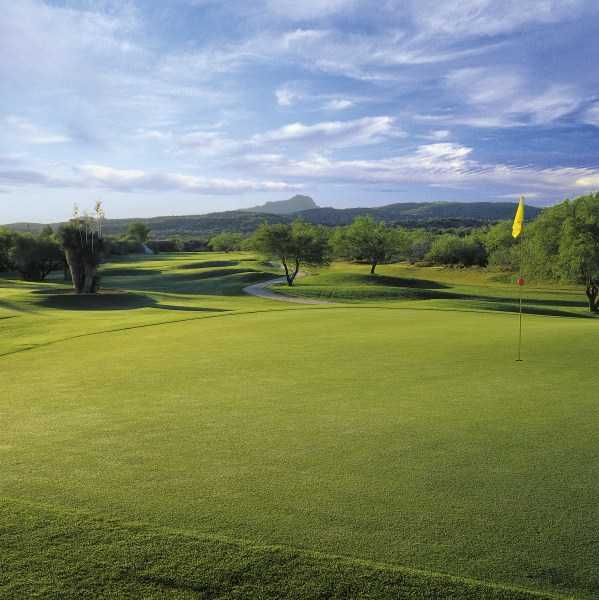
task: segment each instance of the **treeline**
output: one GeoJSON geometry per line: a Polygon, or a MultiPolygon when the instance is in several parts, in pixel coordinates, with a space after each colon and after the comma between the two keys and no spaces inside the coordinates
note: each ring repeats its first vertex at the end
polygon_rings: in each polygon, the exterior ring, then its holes
{"type": "Polygon", "coordinates": [[[503,221],[489,227],[454,233],[434,233],[425,229],[410,230],[388,226],[369,217],[358,217],[349,226],[331,229],[298,221],[293,224],[262,225],[252,239],[253,247],[263,254],[273,256],[282,262],[290,285],[302,264],[325,264],[332,259],[339,258],[367,263],[373,274],[378,264],[405,260],[432,265],[485,266],[519,272],[533,279],[583,285],[591,312],[599,312],[599,192],[565,202],[545,210],[532,222],[526,222],[523,236],[513,239],[511,221],[503,221]]]}
{"type": "MultiPolygon", "coordinates": [[[[400,261],[430,265],[449,265],[459,267],[487,266],[508,271],[520,271],[528,277],[539,280],[583,284],[592,311],[599,311],[599,193],[577,198],[544,210],[534,221],[526,221],[522,242],[512,237],[510,220],[475,228],[461,227],[449,230],[399,227],[375,220],[372,216],[357,216],[350,225],[335,227],[313,224],[298,220],[292,223],[271,223],[264,221],[253,234],[221,232],[206,240],[149,240],[150,229],[141,222],[131,223],[126,234],[118,238],[103,237],[101,253],[93,260],[98,260],[111,254],[127,254],[152,250],[156,252],[207,250],[222,252],[253,250],[276,258],[285,264],[290,286],[301,264],[323,264],[335,258],[366,263],[374,274],[379,264],[400,261]]],[[[65,232],[77,219],[55,232],[47,226],[38,235],[0,230],[0,271],[17,271],[25,280],[44,280],[51,271],[63,269],[66,277],[68,261],[65,255],[65,232]]]]}

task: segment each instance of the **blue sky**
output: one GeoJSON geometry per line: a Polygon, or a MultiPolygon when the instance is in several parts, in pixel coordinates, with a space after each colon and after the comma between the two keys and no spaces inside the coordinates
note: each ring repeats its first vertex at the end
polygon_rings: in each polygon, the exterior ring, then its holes
{"type": "Polygon", "coordinates": [[[102,199],[109,217],[195,214],[241,207],[302,193],[312,195],[319,204],[339,207],[433,200],[512,200],[523,192],[532,203],[551,203],[599,188],[599,38],[596,34],[599,4],[593,0],[376,0],[169,0],[22,0],[4,3],[0,17],[0,223],[20,220],[53,221],[68,218],[75,202],[84,210],[102,199]]]}

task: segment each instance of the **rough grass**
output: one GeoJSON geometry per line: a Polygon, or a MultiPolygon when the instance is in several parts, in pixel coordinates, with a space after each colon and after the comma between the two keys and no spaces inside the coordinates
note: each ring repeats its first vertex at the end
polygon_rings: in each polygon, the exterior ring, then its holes
{"type": "MultiPolygon", "coordinates": [[[[242,254],[226,259],[246,262],[255,273],[232,273],[191,282],[179,279],[182,265],[204,257],[184,254],[118,263],[125,268],[157,269],[162,275],[106,277],[106,283],[153,300],[153,305],[125,310],[78,310],[44,305],[44,298],[61,297],[67,288],[57,280],[41,285],[5,280],[0,282],[0,337],[2,502],[0,597],[251,597],[493,598],[514,599],[565,594],[582,600],[599,597],[597,406],[591,357],[599,351],[597,321],[532,315],[525,320],[524,364],[513,362],[517,316],[497,309],[501,303],[469,299],[382,300],[331,306],[288,305],[241,295],[246,276],[273,277],[273,270],[242,254]]],[[[485,297],[508,297],[508,285],[485,281],[492,273],[389,268],[381,276],[402,278],[401,285],[383,279],[383,287],[444,292],[467,286],[485,297]]],[[[578,290],[538,290],[538,301],[576,302],[578,290]]],[[[354,266],[334,265],[330,274],[342,279],[354,266]]],[[[562,305],[564,312],[576,314],[577,306],[562,305]]]]}

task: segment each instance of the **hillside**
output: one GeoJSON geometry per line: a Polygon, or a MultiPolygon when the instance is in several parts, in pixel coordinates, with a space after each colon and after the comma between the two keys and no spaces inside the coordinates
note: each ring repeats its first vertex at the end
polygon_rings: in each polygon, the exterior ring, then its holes
{"type": "MultiPolygon", "coordinates": [[[[162,238],[176,235],[208,237],[222,231],[240,232],[245,234],[253,232],[261,223],[289,222],[298,217],[312,223],[333,226],[350,224],[356,216],[368,215],[391,224],[410,226],[448,227],[460,225],[475,226],[494,221],[513,219],[516,203],[506,202],[499,203],[487,202],[463,203],[459,202],[432,202],[430,203],[398,203],[377,207],[363,207],[340,209],[329,207],[313,208],[289,214],[276,214],[246,210],[242,210],[196,215],[166,216],[143,219],[109,219],[105,222],[104,231],[111,236],[124,233],[131,222],[142,221],[152,229],[152,238],[162,238]]],[[[44,225],[37,223],[18,223],[7,226],[16,231],[39,231],[44,225]]],[[[542,209],[532,206],[527,206],[527,219],[534,219],[542,209]]],[[[268,202],[261,207],[269,206],[268,202]]]]}

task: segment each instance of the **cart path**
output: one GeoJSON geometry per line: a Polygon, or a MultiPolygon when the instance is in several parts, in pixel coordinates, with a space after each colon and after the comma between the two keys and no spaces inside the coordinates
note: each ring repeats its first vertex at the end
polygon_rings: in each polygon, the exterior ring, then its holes
{"type": "Polygon", "coordinates": [[[259,283],[250,285],[243,288],[244,293],[254,296],[279,301],[303,304],[316,304],[320,305],[325,304],[333,304],[332,302],[321,300],[289,296],[284,294],[272,291],[269,287],[274,284],[286,282],[286,277],[281,277],[269,280],[259,283]]]}

